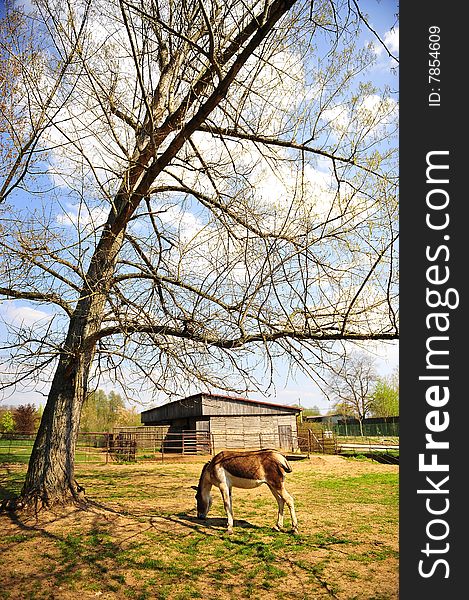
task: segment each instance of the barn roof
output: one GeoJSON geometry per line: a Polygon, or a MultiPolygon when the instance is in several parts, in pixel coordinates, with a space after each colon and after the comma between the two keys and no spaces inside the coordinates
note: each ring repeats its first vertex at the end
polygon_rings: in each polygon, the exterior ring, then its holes
{"type": "Polygon", "coordinates": [[[219,416],[223,415],[230,416],[264,414],[298,414],[303,408],[288,405],[219,394],[200,393],[141,412],[141,419],[143,423],[153,423],[181,418],[219,416]]]}
{"type": "Polygon", "coordinates": [[[246,404],[268,406],[277,408],[286,409],[289,411],[301,412],[303,410],[301,407],[276,403],[265,401],[256,400],[243,397],[234,396],[218,394],[203,393],[201,394],[197,394],[186,399],[195,398],[202,396],[209,398],[216,398],[239,402],[246,404]]]}

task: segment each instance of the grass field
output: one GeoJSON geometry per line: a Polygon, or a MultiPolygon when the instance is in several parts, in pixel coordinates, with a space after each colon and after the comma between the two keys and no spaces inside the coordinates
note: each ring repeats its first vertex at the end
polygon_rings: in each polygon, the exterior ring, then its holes
{"type": "MultiPolygon", "coordinates": [[[[70,600],[74,598],[184,600],[191,598],[220,599],[246,598],[283,600],[336,598],[342,600],[389,600],[398,598],[398,466],[335,456],[312,455],[309,459],[292,462],[293,472],[287,476],[287,487],[295,499],[301,534],[274,531],[276,503],[266,486],[251,490],[233,490],[235,529],[232,535],[225,534],[226,521],[219,491],[213,490],[214,502],[206,522],[197,521],[192,486],[197,484],[203,461],[194,457],[190,462],[93,465],[79,464],[77,476],[92,503],[87,511],[74,509],[40,513],[37,517],[0,514],[0,599],[47,599],[70,600]]],[[[20,490],[25,471],[25,465],[0,465],[0,499],[20,490]]],[[[291,525],[286,510],[286,527],[291,525]]]]}

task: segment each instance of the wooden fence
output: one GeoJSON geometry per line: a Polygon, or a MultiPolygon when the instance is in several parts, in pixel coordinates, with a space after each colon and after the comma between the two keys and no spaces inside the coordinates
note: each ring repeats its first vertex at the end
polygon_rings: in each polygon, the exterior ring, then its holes
{"type": "Polygon", "coordinates": [[[331,431],[315,431],[311,429],[305,429],[298,437],[299,446],[301,451],[311,453],[337,454],[338,450],[337,436],[331,431]]]}
{"type": "MultiPolygon", "coordinates": [[[[75,458],[76,463],[101,463],[147,461],[157,460],[162,461],[186,456],[203,455],[209,456],[227,448],[225,437],[206,431],[195,431],[170,432],[168,426],[151,427],[117,428],[112,432],[81,432],[78,437],[75,458]]],[[[31,454],[36,434],[0,433],[0,463],[27,463],[31,454]]],[[[249,438],[249,449],[278,448],[278,439],[273,434],[260,433],[249,438]]],[[[246,436],[242,433],[231,433],[228,448],[248,449],[246,436]]]]}

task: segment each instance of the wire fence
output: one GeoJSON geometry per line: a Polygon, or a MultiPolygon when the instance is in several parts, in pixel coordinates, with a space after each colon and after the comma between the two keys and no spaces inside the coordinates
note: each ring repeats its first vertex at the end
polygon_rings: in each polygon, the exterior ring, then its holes
{"type": "Polygon", "coordinates": [[[399,422],[382,422],[376,423],[364,422],[361,429],[359,423],[346,423],[333,424],[332,430],[339,436],[349,436],[354,437],[362,435],[366,437],[384,436],[397,437],[399,436],[399,422]]]}
{"type": "MultiPolygon", "coordinates": [[[[294,440],[291,447],[281,447],[279,437],[272,434],[259,433],[248,438],[243,433],[231,433],[229,438],[206,431],[193,431],[171,432],[168,427],[138,427],[118,430],[109,433],[103,432],[79,433],[75,454],[75,463],[113,463],[174,460],[197,455],[209,456],[224,449],[246,449],[275,448],[284,452],[317,453],[332,454],[341,453],[345,450],[357,452],[365,445],[371,450],[380,449],[375,447],[380,442],[373,438],[360,438],[360,444],[353,443],[356,439],[343,436],[339,437],[335,432],[325,431],[301,430],[294,440]]],[[[35,440],[35,434],[0,433],[0,463],[28,463],[35,440]]],[[[386,441],[386,446],[394,445],[398,453],[398,439],[386,441]]]]}
{"type": "MultiPolygon", "coordinates": [[[[6,463],[10,462],[21,463],[28,463],[37,434],[9,433],[0,433],[0,463],[6,463]]],[[[94,462],[105,463],[109,461],[108,445],[108,434],[104,433],[81,433],[78,438],[75,455],[75,461],[78,463],[94,462]]]]}
{"type": "MultiPolygon", "coordinates": [[[[210,455],[215,452],[216,446],[213,434],[206,432],[187,431],[174,433],[163,430],[157,431],[116,431],[111,433],[103,432],[79,433],[75,453],[75,463],[114,463],[158,460],[163,461],[183,456],[210,455]]],[[[0,463],[28,463],[33,448],[36,434],[0,433],[0,463]]],[[[242,440],[233,441],[233,448],[237,446],[242,440]]]]}

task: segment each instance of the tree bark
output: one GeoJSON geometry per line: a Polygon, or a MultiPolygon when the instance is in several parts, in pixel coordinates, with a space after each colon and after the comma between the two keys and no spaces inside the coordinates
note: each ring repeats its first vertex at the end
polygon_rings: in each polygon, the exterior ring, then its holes
{"type": "Polygon", "coordinates": [[[87,383],[96,348],[96,334],[100,329],[104,307],[114,271],[118,254],[123,242],[126,222],[117,231],[113,225],[116,221],[114,212],[109,218],[87,273],[86,282],[70,322],[67,338],[64,344],[54,376],[31,456],[25,482],[19,498],[9,503],[8,508],[19,509],[50,507],[55,504],[85,503],[84,490],[76,481],[74,471],[76,443],[78,437],[81,412],[87,393],[87,383]]]}
{"type": "Polygon", "coordinates": [[[61,359],[54,377],[50,392],[33,449],[24,486],[16,507],[37,509],[45,506],[49,507],[57,503],[64,504],[83,501],[83,490],[75,481],[74,471],[75,451],[81,412],[86,385],[87,369],[82,359],[78,359],[76,368],[70,373],[69,360],[61,359]]]}

